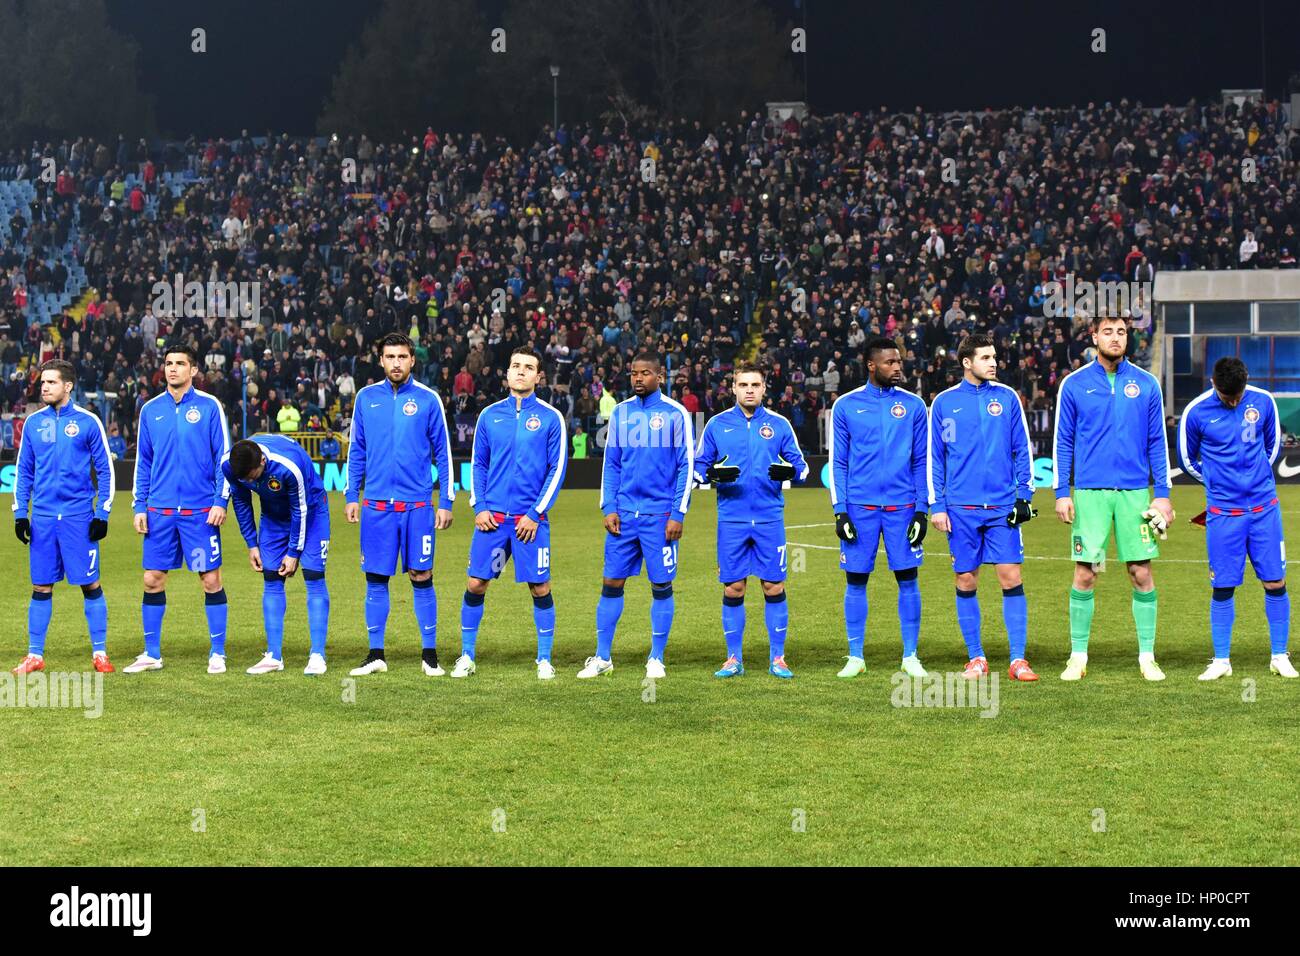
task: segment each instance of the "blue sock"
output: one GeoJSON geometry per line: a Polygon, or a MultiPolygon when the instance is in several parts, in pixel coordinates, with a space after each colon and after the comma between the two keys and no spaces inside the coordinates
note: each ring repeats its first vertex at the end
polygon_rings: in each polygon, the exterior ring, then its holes
{"type": "Polygon", "coordinates": [[[788,606],[786,594],[783,590],[780,594],[765,597],[765,623],[768,631],[769,641],[770,660],[774,660],[779,657],[783,657],[786,635],[788,627],[788,606]]]}
{"type": "Polygon", "coordinates": [[[421,581],[412,581],[414,614],[421,632],[421,649],[435,649],[437,644],[437,601],[436,592],[433,587],[432,577],[421,581]]]}
{"type": "Polygon", "coordinates": [[[663,661],[675,611],[672,584],[661,589],[652,585],[652,601],[650,614],[652,635],[650,658],[663,661]]]}
{"type": "Polygon", "coordinates": [[[161,658],[161,630],[166,608],[166,595],[164,591],[153,593],[145,592],[142,601],[142,620],[145,654],[156,659],[161,658]]]}
{"type": "Polygon", "coordinates": [[[533,612],[538,642],[537,661],[550,661],[553,646],[555,627],[555,613],[553,596],[549,593],[543,596],[533,596],[533,612]]]}
{"type": "Polygon", "coordinates": [[[265,631],[267,642],[267,650],[278,660],[282,659],[284,620],[286,608],[286,596],[283,578],[277,576],[274,580],[265,578],[262,605],[265,631]]]}
{"type": "Polygon", "coordinates": [[[1003,618],[1008,637],[1011,661],[1024,659],[1026,654],[1027,638],[1027,601],[1022,584],[1009,589],[1003,589],[1003,618]]]}
{"type": "Polygon", "coordinates": [[[611,660],[612,645],[617,625],[623,611],[624,600],[622,587],[603,586],[596,612],[597,643],[596,656],[604,660],[611,660]]]}
{"type": "Polygon", "coordinates": [[[323,574],[320,578],[304,578],[307,594],[307,613],[311,646],[309,653],[325,655],[330,607],[330,597],[323,574]]]}
{"type": "Polygon", "coordinates": [[[475,658],[477,637],[484,611],[484,605],[485,595],[477,595],[467,590],[463,597],[461,612],[461,648],[462,654],[468,655],[471,659],[475,658]]]}
{"type": "Polygon", "coordinates": [[[745,610],[743,597],[731,597],[724,594],[722,608],[722,624],[728,657],[741,661],[743,652],[743,640],[745,625],[745,610]]]}
{"type": "Polygon", "coordinates": [[[1211,635],[1215,658],[1228,658],[1230,654],[1231,640],[1235,617],[1235,603],[1234,588],[1214,588],[1210,608],[1211,635]]]}
{"type": "Polygon", "coordinates": [[[205,593],[205,609],[210,635],[210,653],[214,654],[225,655],[225,651],[228,611],[228,606],[226,593],[223,589],[213,593],[205,593]]]}
{"type": "Polygon", "coordinates": [[[915,656],[918,648],[921,617],[921,596],[918,579],[914,577],[898,580],[898,610],[903,647],[903,657],[915,656]]]}
{"type": "Polygon", "coordinates": [[[862,658],[866,622],[868,615],[868,602],[865,584],[847,583],[844,600],[844,613],[850,656],[862,658]]]}
{"type": "Polygon", "coordinates": [[[390,608],[390,598],[387,578],[380,581],[368,580],[367,584],[364,614],[368,635],[370,650],[383,650],[384,646],[386,626],[390,608]]]}
{"type": "Polygon", "coordinates": [[[52,592],[41,592],[33,591],[29,605],[28,625],[29,629],[29,653],[43,656],[48,629],[52,614],[52,592]]]}
{"type": "Polygon", "coordinates": [[[985,656],[981,639],[981,613],[978,601],[977,591],[973,589],[968,591],[958,588],[956,592],[956,608],[959,627],[967,647],[968,657],[972,659],[985,656]]]}
{"type": "Polygon", "coordinates": [[[102,587],[96,587],[93,591],[87,592],[83,591],[84,600],[84,611],[92,644],[92,652],[105,652],[108,623],[108,615],[106,601],[103,594],[102,587]]]}
{"type": "Polygon", "coordinates": [[[1272,654],[1281,654],[1287,651],[1289,639],[1290,611],[1290,601],[1285,586],[1275,590],[1265,589],[1265,612],[1269,630],[1271,649],[1272,654]]]}

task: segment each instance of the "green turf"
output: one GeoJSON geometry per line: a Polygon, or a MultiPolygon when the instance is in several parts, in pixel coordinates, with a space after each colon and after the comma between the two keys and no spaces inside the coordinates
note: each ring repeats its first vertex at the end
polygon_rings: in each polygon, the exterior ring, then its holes
{"type": "MultiPolygon", "coordinates": [[[[336,511],[331,556],[330,673],[317,679],[301,675],[308,645],[301,579],[289,586],[285,673],[253,679],[242,672],[261,655],[260,579],[248,568],[236,529],[226,528],[231,673],[207,676],[205,624],[198,581],[174,574],[164,630],[165,671],[105,679],[102,718],[67,709],[0,709],[0,864],[1297,864],[1300,834],[1291,824],[1300,685],[1270,676],[1261,591],[1251,580],[1239,594],[1234,676],[1208,686],[1194,680],[1209,656],[1204,531],[1185,522],[1202,506],[1198,488],[1178,489],[1179,518],[1156,574],[1160,598],[1158,654],[1169,680],[1157,686],[1139,678],[1127,580],[1114,562],[1100,579],[1089,674],[1079,685],[1057,680],[1067,654],[1068,536],[1040,491],[1041,518],[1025,527],[1031,661],[1045,679],[1033,686],[1005,681],[1006,647],[995,577],[981,582],[986,648],[1001,672],[998,716],[984,719],[976,709],[897,708],[890,704],[900,647],[892,575],[872,576],[865,675],[849,682],[834,677],[844,654],[841,577],[825,491],[794,490],[786,515],[791,545],[790,683],[767,676],[762,604],[756,586],[748,601],[748,675],[724,683],[710,676],[724,658],[715,567],[713,497],[698,493],[683,538],[667,679],[643,688],[649,597],[645,579],[630,580],[611,675],[589,682],[573,678],[593,646],[603,535],[593,492],[565,492],[553,514],[558,680],[536,681],[531,605],[524,587],[498,581],[489,592],[475,678],[460,681],[422,677],[409,586],[394,580],[388,674],[355,679],[355,702],[345,702],[347,672],[365,653],[357,532],[336,511]]],[[[140,651],[139,547],[124,507],[115,515],[103,555],[112,655],[119,668],[140,651]]],[[[947,555],[935,533],[927,541],[921,658],[932,671],[955,671],[964,663],[947,555]]],[[[462,500],[453,530],[439,536],[436,569],[444,663],[455,659],[470,519],[462,500]]],[[[26,565],[22,547],[9,535],[0,538],[2,659],[15,664],[25,650],[26,565]]],[[[85,669],[90,659],[80,594],[59,586],[46,661],[50,670],[85,669]]],[[[1282,495],[1288,534],[1296,541],[1300,491],[1282,495]]]]}

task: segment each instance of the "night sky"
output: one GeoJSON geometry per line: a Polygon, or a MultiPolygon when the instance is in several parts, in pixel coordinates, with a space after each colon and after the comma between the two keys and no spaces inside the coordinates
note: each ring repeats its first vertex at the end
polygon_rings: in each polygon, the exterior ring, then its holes
{"type": "MultiPolygon", "coordinates": [[[[1128,97],[1152,104],[1216,95],[1220,88],[1258,87],[1263,79],[1261,56],[1266,57],[1268,94],[1285,98],[1290,73],[1300,71],[1300,1],[1191,2],[1091,0],[1081,3],[1011,0],[956,2],[927,0],[766,0],[779,18],[800,26],[807,17],[809,99],[819,113],[877,107],[944,109],[1080,103],[1128,97]],[[1109,53],[1096,56],[1089,49],[1093,27],[1106,28],[1109,53]]],[[[108,0],[112,24],[140,44],[141,86],[156,97],[158,126],[163,134],[232,135],[242,128],[311,133],[342,55],[383,3],[373,0],[108,0]],[[208,31],[208,54],[190,53],[190,30],[197,25],[208,31]]],[[[489,24],[498,16],[505,0],[484,0],[489,24]]]]}

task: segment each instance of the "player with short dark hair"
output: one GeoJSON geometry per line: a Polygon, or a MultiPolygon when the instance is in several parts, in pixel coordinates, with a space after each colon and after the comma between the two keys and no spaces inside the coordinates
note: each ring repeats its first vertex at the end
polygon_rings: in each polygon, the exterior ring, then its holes
{"type": "Polygon", "coordinates": [[[451,677],[466,677],[476,672],[476,639],[484,611],[484,599],[490,581],[500,576],[506,561],[513,559],[516,583],[527,583],[532,596],[538,646],[536,662],[538,679],[549,680],[556,675],[551,659],[555,627],[555,612],[550,583],[551,537],[548,513],[557,499],[567,465],[567,433],[562,413],[536,396],[535,390],[541,374],[541,354],[526,345],[513,350],[507,370],[508,397],[485,407],[476,421],[471,457],[470,505],[476,519],[470,550],[467,585],[461,608],[462,654],[451,670],[451,677]]]}
{"type": "Polygon", "coordinates": [[[329,506],[323,485],[305,448],[283,435],[260,435],[236,442],[222,465],[224,475],[231,483],[233,507],[240,531],[249,549],[250,566],[263,577],[263,616],[268,648],[262,659],[247,670],[248,674],[259,675],[283,670],[282,651],[286,604],[285,583],[301,567],[306,588],[310,652],[304,674],[317,676],[326,672],[325,654],[330,603],[325,578],[330,538],[329,506]],[[255,492],[261,501],[260,524],[254,518],[251,498],[255,492]]]}
{"type": "Polygon", "coordinates": [[[917,570],[923,561],[928,501],[926,474],[928,433],[925,402],[899,385],[903,379],[901,354],[895,341],[878,336],[865,345],[868,383],[841,396],[832,407],[828,441],[831,502],[841,549],[840,564],[846,575],[844,609],[849,655],[838,677],[853,678],[865,671],[863,648],[868,610],[866,587],[882,537],[890,568],[899,584],[898,609],[903,645],[902,669],[911,676],[927,676],[917,656],[921,610],[917,570]]]}
{"type": "Polygon", "coordinates": [[[1230,653],[1235,611],[1235,591],[1243,582],[1246,557],[1264,588],[1264,606],[1271,646],[1270,672],[1289,678],[1300,676],[1289,658],[1290,601],[1286,589],[1286,567],[1283,525],[1273,468],[1282,443],[1280,417],[1272,394],[1248,383],[1248,369],[1238,357],[1223,357],[1215,363],[1211,388],[1188,403],[1179,422],[1178,451],[1183,468],[1205,486],[1207,510],[1192,521],[1206,526],[1210,582],[1213,589],[1210,618],[1214,657],[1199,679],[1205,682],[1232,675],[1230,653]]]}
{"type": "Polygon", "coordinates": [[[625,578],[639,574],[643,562],[652,585],[651,622],[651,651],[646,663],[646,677],[653,680],[665,676],[663,657],[674,616],[673,584],[678,568],[678,546],[690,497],[694,453],[693,424],[685,407],[660,392],[664,379],[661,359],[656,352],[638,352],[629,368],[634,395],[616,406],[607,425],[607,440],[603,459],[600,503],[606,531],[603,587],[596,614],[597,646],[595,655],[587,659],[578,677],[586,680],[612,671],[612,643],[622,610],[625,578]]]}
{"type": "Polygon", "coordinates": [[[224,674],[228,606],[221,576],[220,526],[224,523],[230,490],[219,466],[231,443],[223,405],[216,397],[192,386],[199,369],[196,351],[186,344],[173,344],[164,348],[165,390],[140,407],[134,480],[134,528],[143,538],[144,596],[141,604],[145,651],[122,670],[129,674],[162,668],[161,631],[166,608],[166,582],[170,571],[184,566],[199,574],[205,596],[205,609],[210,640],[208,674],[224,674]]]}
{"type": "Polygon", "coordinates": [[[936,528],[947,535],[955,576],[957,620],[970,657],[963,676],[975,680],[989,673],[981,636],[981,616],[977,590],[981,565],[993,563],[1003,594],[1003,616],[1009,643],[1009,676],[1011,680],[1034,681],[1039,679],[1026,662],[1027,608],[1021,572],[1024,556],[1021,526],[1037,514],[1033,509],[1032,451],[1028,427],[1019,394],[997,380],[997,355],[992,337],[978,332],[963,339],[956,353],[964,376],[958,384],[937,394],[930,408],[928,480],[931,520],[936,528]]]}
{"type": "Polygon", "coordinates": [[[437,598],[433,586],[434,532],[451,527],[454,486],[450,440],[442,400],[436,392],[413,377],[414,347],[408,336],[391,332],[379,342],[385,381],[365,386],[355,394],[348,454],[345,515],[350,523],[361,523],[361,564],[367,580],[365,612],[369,649],[365,660],[350,672],[354,677],[387,670],[384,647],[389,608],[389,578],[396,573],[399,558],[412,583],[414,611],[421,634],[423,672],[430,677],[445,674],[437,659],[437,598]],[[436,465],[439,496],[436,512],[430,505],[434,490],[430,463],[436,465]]]}
{"type": "Polygon", "coordinates": [[[787,576],[783,486],[785,481],[805,481],[809,469],[789,420],[763,405],[766,392],[766,373],[759,366],[743,361],[735,366],[732,383],[737,405],[711,418],[702,430],[695,461],[696,480],[712,484],[716,490],[718,517],[717,544],[719,580],[723,585],[722,625],[728,657],[714,677],[727,678],[743,675],[744,600],[748,576],[758,576],[765,600],[765,618],[769,640],[769,674],[786,680],[793,675],[784,658],[788,624],[788,607],[784,583],[787,576]]]}
{"type": "Polygon", "coordinates": [[[1161,681],[1165,675],[1154,659],[1158,602],[1150,562],[1160,555],[1155,536],[1164,537],[1175,515],[1169,499],[1170,481],[1162,395],[1158,379],[1126,359],[1128,319],[1102,315],[1092,320],[1092,338],[1098,357],[1065,377],[1058,387],[1053,450],[1053,482],[1058,520],[1072,525],[1071,558],[1075,563],[1069,606],[1071,653],[1061,680],[1076,681],[1086,675],[1096,576],[1104,563],[1113,524],[1118,557],[1126,563],[1132,588],[1131,608],[1138,639],[1140,672],[1146,680],[1161,681]]]}
{"type": "Polygon", "coordinates": [[[100,581],[100,540],[105,537],[115,492],[115,482],[103,424],[92,412],[71,402],[76,373],[72,365],[62,359],[43,363],[40,372],[41,409],[26,418],[20,439],[14,488],[15,533],[20,541],[30,547],[30,575],[33,588],[28,611],[28,653],[12,672],[19,675],[44,670],[45,643],[51,617],[54,584],[64,579],[81,587],[92,646],[92,663],[96,672],[111,673],[114,669],[106,654],[107,610],[100,581]]]}

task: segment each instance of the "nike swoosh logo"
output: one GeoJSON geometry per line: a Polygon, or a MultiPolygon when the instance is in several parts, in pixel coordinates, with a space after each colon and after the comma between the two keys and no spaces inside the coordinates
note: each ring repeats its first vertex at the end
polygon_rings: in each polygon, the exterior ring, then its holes
{"type": "Polygon", "coordinates": [[[866,409],[856,409],[855,411],[860,414],[866,411],[866,409]]]}
{"type": "Polygon", "coordinates": [[[492,423],[498,423],[504,419],[497,418],[494,418],[492,423]]]}
{"type": "Polygon", "coordinates": [[[1285,458],[1278,464],[1278,476],[1284,478],[1290,478],[1300,474],[1300,466],[1291,466],[1285,458]]]}
{"type": "Polygon", "coordinates": [[[961,411],[961,408],[955,408],[951,410],[954,415],[955,414],[961,411]]]}
{"type": "Polygon", "coordinates": [[[163,420],[161,419],[165,416],[155,416],[154,420],[163,420]]]}
{"type": "Polygon", "coordinates": [[[724,428],[724,433],[728,433],[735,429],[729,428],[724,428]]]}
{"type": "Polygon", "coordinates": [[[380,403],[372,403],[368,406],[373,408],[380,407],[380,403]]]}
{"type": "Polygon", "coordinates": [[[1097,391],[1098,390],[1094,388],[1092,389],[1088,389],[1086,390],[1086,394],[1091,394],[1097,391]]]}
{"type": "Polygon", "coordinates": [[[1221,420],[1222,416],[1219,417],[1214,419],[1211,419],[1209,423],[1211,424],[1215,423],[1220,420],[1221,420]]]}
{"type": "Polygon", "coordinates": [[[374,632],[380,629],[377,627],[369,627],[366,629],[370,632],[374,632]]]}

